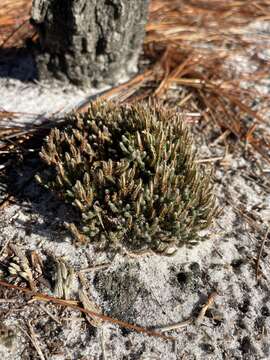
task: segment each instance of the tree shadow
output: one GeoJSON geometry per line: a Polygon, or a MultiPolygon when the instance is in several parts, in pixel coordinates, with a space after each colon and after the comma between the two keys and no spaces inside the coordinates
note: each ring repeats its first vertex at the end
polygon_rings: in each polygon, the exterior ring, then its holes
{"type": "Polygon", "coordinates": [[[9,48],[0,48],[0,78],[10,78],[22,81],[23,82],[33,81],[37,78],[37,74],[35,62],[34,58],[33,53],[30,48],[18,48],[13,47],[9,48]]]}

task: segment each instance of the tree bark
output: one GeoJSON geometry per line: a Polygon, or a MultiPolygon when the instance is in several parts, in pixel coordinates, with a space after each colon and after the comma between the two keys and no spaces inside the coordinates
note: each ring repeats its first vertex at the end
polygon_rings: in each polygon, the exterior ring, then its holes
{"type": "Polygon", "coordinates": [[[32,13],[32,22],[39,33],[39,47],[36,53],[36,60],[38,77],[42,79],[53,76],[61,80],[68,80],[78,85],[85,86],[93,86],[118,83],[120,79],[130,77],[137,69],[137,64],[144,36],[144,27],[147,18],[148,0],[33,0],[32,13]]]}

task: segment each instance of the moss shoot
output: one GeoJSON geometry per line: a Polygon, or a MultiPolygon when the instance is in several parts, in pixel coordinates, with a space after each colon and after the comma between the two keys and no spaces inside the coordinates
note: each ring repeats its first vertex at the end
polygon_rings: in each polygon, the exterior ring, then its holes
{"type": "Polygon", "coordinates": [[[82,224],[78,230],[73,223],[69,227],[79,240],[87,239],[96,243],[102,248],[110,248],[118,251],[123,247],[131,251],[152,250],[158,253],[170,254],[183,245],[192,246],[200,241],[199,231],[208,227],[216,211],[210,176],[196,162],[191,137],[179,114],[152,104],[121,105],[109,102],[96,102],[91,104],[87,113],[73,115],[68,118],[66,126],[62,129],[54,128],[48,136],[40,154],[48,168],[47,175],[41,174],[37,176],[37,180],[60,195],[65,201],[73,204],[80,212],[82,224]]]}

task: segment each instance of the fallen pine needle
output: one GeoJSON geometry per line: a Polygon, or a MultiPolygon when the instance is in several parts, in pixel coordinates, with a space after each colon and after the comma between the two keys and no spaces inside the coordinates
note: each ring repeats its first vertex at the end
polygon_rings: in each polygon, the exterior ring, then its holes
{"type": "Polygon", "coordinates": [[[267,229],[264,237],[259,250],[258,255],[256,262],[256,280],[258,280],[259,276],[259,265],[263,250],[264,245],[268,237],[269,232],[270,228],[270,227],[269,225],[267,229]]]}
{"type": "Polygon", "coordinates": [[[171,336],[166,336],[162,334],[155,331],[149,330],[145,328],[116,319],[109,316],[97,313],[83,308],[77,305],[77,302],[65,300],[51,296],[42,293],[31,291],[30,289],[11,284],[0,280],[0,285],[4,287],[16,290],[33,296],[35,301],[41,301],[52,302],[52,303],[67,307],[72,308],[92,317],[97,317],[104,321],[110,322],[110,323],[118,325],[121,327],[151,336],[161,338],[165,340],[177,340],[171,336]]]}

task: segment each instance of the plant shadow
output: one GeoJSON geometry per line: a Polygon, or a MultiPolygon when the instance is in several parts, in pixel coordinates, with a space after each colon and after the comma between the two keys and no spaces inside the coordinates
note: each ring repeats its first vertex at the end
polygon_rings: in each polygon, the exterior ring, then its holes
{"type": "Polygon", "coordinates": [[[19,205],[19,211],[24,215],[16,217],[15,224],[16,228],[24,230],[25,234],[29,236],[33,234],[48,238],[48,240],[55,242],[63,242],[65,237],[70,234],[64,225],[65,222],[79,224],[79,215],[74,208],[57,197],[57,195],[51,192],[37,183],[34,176],[45,168],[39,157],[40,143],[41,145],[44,139],[39,139],[35,145],[32,140],[23,148],[31,151],[20,159],[16,158],[12,159],[3,176],[0,180],[2,184],[4,183],[5,192],[9,199],[8,202],[19,205]]]}

